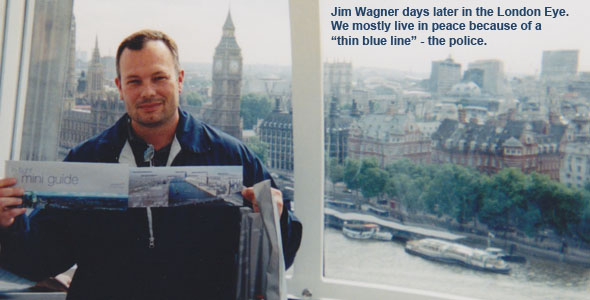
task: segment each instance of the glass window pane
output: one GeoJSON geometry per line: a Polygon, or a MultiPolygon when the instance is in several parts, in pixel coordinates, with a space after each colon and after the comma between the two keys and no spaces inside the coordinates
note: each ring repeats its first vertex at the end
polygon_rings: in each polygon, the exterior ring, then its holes
{"type": "Polygon", "coordinates": [[[2,70],[3,59],[4,45],[4,28],[6,20],[6,1],[2,1],[1,3],[0,1],[0,18],[1,16],[0,23],[0,70],[2,70]]]}
{"type": "Polygon", "coordinates": [[[589,76],[588,43],[579,39],[575,32],[590,16],[574,1],[561,2],[560,7],[570,14],[559,20],[546,17],[544,7],[533,1],[504,2],[493,1],[481,6],[491,9],[493,17],[481,17],[480,5],[433,1],[392,2],[376,0],[350,3],[321,2],[322,29],[324,33],[325,177],[325,277],[377,283],[486,299],[543,299],[550,298],[585,299],[590,291],[590,180],[588,168],[590,143],[589,76]],[[524,31],[443,30],[454,23],[495,23],[515,22],[518,26],[533,19],[533,29],[524,31]],[[460,45],[480,37],[488,44],[476,46],[460,45]],[[539,17],[512,17],[508,14],[539,13],[539,17]],[[339,21],[349,24],[350,30],[336,30],[339,21]],[[363,17],[356,15],[366,7],[373,14],[363,17]],[[407,27],[420,25],[430,29],[409,31],[407,27]],[[461,16],[463,7],[472,11],[472,17],[461,16]],[[387,45],[379,46],[376,38],[384,38],[387,45]],[[457,16],[450,16],[454,11],[442,8],[457,8],[457,16]],[[374,30],[355,30],[353,25],[374,30]],[[541,23],[541,31],[534,28],[537,22],[541,23]]]}
{"type": "Polygon", "coordinates": [[[161,30],[171,36],[178,44],[181,68],[185,71],[183,90],[180,96],[180,106],[195,117],[223,130],[241,140],[262,159],[282,190],[287,209],[293,196],[293,158],[291,92],[291,55],[287,1],[264,1],[233,3],[230,8],[229,1],[176,1],[172,3],[161,1],[131,1],[45,0],[35,2],[35,8],[31,57],[25,107],[20,158],[24,160],[63,160],[71,148],[107,129],[125,113],[126,109],[114,81],[117,74],[115,59],[117,47],[123,38],[140,29],[151,28],[161,30]]]}

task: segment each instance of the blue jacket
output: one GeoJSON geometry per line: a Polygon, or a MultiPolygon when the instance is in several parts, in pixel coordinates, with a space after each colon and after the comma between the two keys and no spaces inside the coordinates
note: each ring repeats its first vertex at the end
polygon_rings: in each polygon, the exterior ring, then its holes
{"type": "MultiPolygon", "coordinates": [[[[61,273],[77,263],[77,270],[68,293],[68,299],[228,299],[235,297],[235,275],[240,223],[239,208],[223,205],[166,208],[151,208],[153,219],[153,234],[156,240],[154,248],[149,248],[148,222],[145,208],[131,208],[125,211],[74,211],[45,209],[30,219],[30,231],[24,232],[23,217],[19,218],[11,230],[0,234],[0,266],[33,280],[39,280],[61,273]]],[[[193,118],[181,110],[176,134],[181,150],[172,162],[172,166],[203,165],[243,165],[243,185],[249,186],[271,177],[259,159],[238,140],[193,118]]],[[[79,162],[96,162],[117,163],[121,152],[127,140],[127,116],[124,116],[111,128],[72,149],[65,160],[79,162]]],[[[286,208],[280,221],[286,267],[292,264],[301,239],[301,225],[286,208]]]]}

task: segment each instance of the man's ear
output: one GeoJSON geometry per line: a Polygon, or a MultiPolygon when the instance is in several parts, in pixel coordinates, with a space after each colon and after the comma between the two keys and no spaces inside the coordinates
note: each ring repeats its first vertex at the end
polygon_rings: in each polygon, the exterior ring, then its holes
{"type": "Polygon", "coordinates": [[[180,94],[182,92],[184,76],[184,70],[180,70],[178,73],[178,93],[180,94]]]}
{"type": "Polygon", "coordinates": [[[120,99],[123,100],[123,97],[121,81],[120,81],[119,77],[115,77],[114,82],[115,80],[115,84],[117,87],[120,95],[120,99]]]}

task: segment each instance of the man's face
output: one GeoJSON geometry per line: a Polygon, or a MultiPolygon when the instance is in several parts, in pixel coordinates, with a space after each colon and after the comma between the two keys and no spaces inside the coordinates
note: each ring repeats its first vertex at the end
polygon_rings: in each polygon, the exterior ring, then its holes
{"type": "Polygon", "coordinates": [[[178,121],[178,115],[179,95],[182,89],[184,70],[176,72],[172,54],[162,41],[148,41],[141,50],[131,50],[127,48],[122,52],[119,63],[120,71],[120,78],[116,78],[115,82],[119,90],[121,98],[125,103],[127,111],[132,121],[132,125],[152,128],[174,124],[178,121]]]}

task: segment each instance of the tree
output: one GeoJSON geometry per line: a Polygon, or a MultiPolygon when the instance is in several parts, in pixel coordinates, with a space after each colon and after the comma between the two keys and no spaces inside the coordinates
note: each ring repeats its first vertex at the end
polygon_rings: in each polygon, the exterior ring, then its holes
{"type": "Polygon", "coordinates": [[[333,188],[333,192],[335,193],[335,187],[338,182],[343,182],[344,180],[344,166],[338,163],[338,159],[337,158],[333,158],[329,160],[328,159],[327,172],[328,178],[329,178],[332,184],[333,188]]]}
{"type": "Polygon", "coordinates": [[[200,94],[196,92],[191,92],[185,95],[186,102],[190,105],[200,107],[205,100],[205,97],[200,94]]]}
{"type": "Polygon", "coordinates": [[[578,237],[582,240],[586,242],[590,242],[590,193],[587,189],[583,193],[583,200],[585,208],[580,212],[580,221],[576,227],[576,233],[578,237]]]}
{"type": "Polygon", "coordinates": [[[240,115],[243,119],[243,129],[252,129],[259,119],[265,118],[272,110],[272,106],[270,101],[267,96],[253,93],[245,94],[241,99],[241,108],[240,115]]]}
{"type": "Polygon", "coordinates": [[[267,143],[263,142],[257,137],[252,137],[245,143],[248,148],[253,151],[260,160],[265,164],[266,164],[269,145],[267,143]]]}
{"type": "Polygon", "coordinates": [[[516,226],[518,221],[527,210],[526,202],[528,183],[527,177],[519,170],[512,168],[505,168],[490,178],[489,183],[485,188],[484,194],[484,198],[480,214],[480,221],[492,227],[499,228],[505,228],[516,226]]]}
{"type": "Polygon", "coordinates": [[[384,189],[388,178],[388,174],[386,171],[376,167],[372,167],[364,170],[360,175],[360,185],[363,196],[367,198],[378,197],[380,198],[384,193],[384,189]]]}
{"type": "Polygon", "coordinates": [[[360,162],[357,160],[347,159],[345,162],[344,171],[344,175],[343,179],[348,189],[354,190],[358,190],[360,187],[360,170],[361,172],[360,162]]]}
{"type": "Polygon", "coordinates": [[[447,215],[456,219],[460,225],[471,220],[476,216],[479,211],[482,196],[480,192],[480,175],[473,170],[459,165],[454,165],[446,164],[440,167],[435,178],[425,191],[424,198],[428,208],[439,215],[447,215]]]}
{"type": "Polygon", "coordinates": [[[344,182],[348,189],[356,191],[356,206],[359,207],[360,205],[360,198],[358,194],[358,190],[360,189],[360,184],[361,164],[358,160],[346,159],[344,167],[344,182]]]}
{"type": "Polygon", "coordinates": [[[388,178],[384,189],[385,193],[390,197],[398,200],[400,205],[406,210],[413,213],[424,210],[424,205],[421,199],[422,191],[428,184],[427,180],[423,177],[413,179],[408,175],[404,173],[396,173],[388,178]]]}

